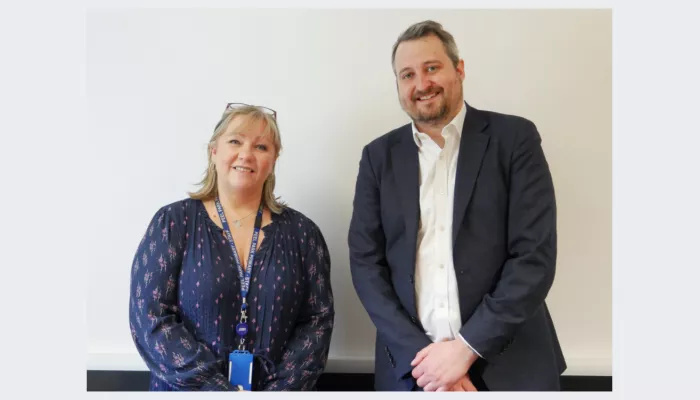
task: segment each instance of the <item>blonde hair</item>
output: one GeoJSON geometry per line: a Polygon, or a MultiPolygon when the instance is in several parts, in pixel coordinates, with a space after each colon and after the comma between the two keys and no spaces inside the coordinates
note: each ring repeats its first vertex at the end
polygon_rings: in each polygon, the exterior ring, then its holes
{"type": "MultiPolygon", "coordinates": [[[[267,113],[258,107],[248,105],[226,110],[217,124],[207,147],[208,166],[205,171],[203,179],[199,183],[200,189],[194,192],[188,192],[190,198],[204,201],[213,199],[218,195],[216,167],[212,160],[212,151],[218,139],[227,129],[233,119],[239,116],[243,116],[247,117],[247,124],[262,121],[265,126],[265,131],[262,135],[271,135],[273,144],[275,148],[275,159],[278,157],[282,149],[279,129],[275,117],[267,113]]],[[[274,166],[273,170],[263,184],[262,197],[263,204],[273,213],[280,214],[286,205],[274,196],[275,179],[274,166]]]]}

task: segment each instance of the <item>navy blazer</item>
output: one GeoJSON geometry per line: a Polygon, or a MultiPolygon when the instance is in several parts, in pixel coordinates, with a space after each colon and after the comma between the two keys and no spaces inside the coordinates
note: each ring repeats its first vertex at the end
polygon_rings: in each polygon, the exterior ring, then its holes
{"type": "MultiPolygon", "coordinates": [[[[545,300],[554,278],[557,247],[555,195],[550,171],[542,149],[540,136],[534,124],[524,118],[475,109],[466,104],[467,112],[461,137],[456,175],[453,222],[453,257],[458,287],[462,326],[460,333],[482,357],[470,368],[470,375],[477,388],[492,390],[559,390],[559,377],[566,365],[545,300]]],[[[376,139],[364,147],[359,167],[348,239],[353,284],[363,305],[377,329],[375,360],[375,389],[380,390],[417,390],[410,363],[418,351],[431,343],[418,320],[414,276],[419,213],[419,171],[418,150],[413,138],[411,125],[407,124],[376,139]]]]}

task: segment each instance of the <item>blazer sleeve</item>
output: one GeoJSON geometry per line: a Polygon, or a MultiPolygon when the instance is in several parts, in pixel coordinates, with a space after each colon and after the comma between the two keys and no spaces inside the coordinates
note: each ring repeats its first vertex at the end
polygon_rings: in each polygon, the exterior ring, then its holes
{"type": "Polygon", "coordinates": [[[514,149],[510,162],[510,173],[507,241],[509,254],[494,289],[484,297],[472,315],[460,330],[461,335],[481,356],[487,360],[499,354],[508,346],[519,327],[542,306],[554,280],[557,247],[555,195],[550,171],[541,146],[541,138],[534,124],[529,121],[516,137],[514,149]]]}
{"type": "Polygon", "coordinates": [[[182,323],[177,305],[177,281],[181,270],[184,248],[183,234],[179,230],[181,221],[174,217],[173,205],[161,209],[156,213],[140,243],[132,264],[130,290],[129,317],[132,338],[140,355],[148,367],[159,379],[167,382],[178,390],[200,390],[223,391],[236,390],[229,382],[224,374],[223,365],[206,345],[195,338],[182,323]]]}
{"type": "Polygon", "coordinates": [[[305,297],[302,303],[302,307],[292,335],[288,342],[284,353],[271,380],[266,383],[263,390],[285,391],[300,390],[312,390],[325,368],[328,356],[334,320],[334,302],[330,276],[330,255],[325,241],[318,227],[309,222],[311,226],[305,241],[306,252],[302,252],[305,272],[305,297]]]}
{"type": "Polygon", "coordinates": [[[411,379],[412,368],[410,364],[417,353],[432,342],[427,336],[410,318],[408,312],[401,303],[391,281],[391,274],[385,252],[386,240],[381,222],[380,197],[379,185],[373,168],[369,151],[367,145],[363,150],[358,173],[348,238],[351,272],[353,283],[359,298],[375,326],[382,341],[387,347],[397,380],[411,379]]]}

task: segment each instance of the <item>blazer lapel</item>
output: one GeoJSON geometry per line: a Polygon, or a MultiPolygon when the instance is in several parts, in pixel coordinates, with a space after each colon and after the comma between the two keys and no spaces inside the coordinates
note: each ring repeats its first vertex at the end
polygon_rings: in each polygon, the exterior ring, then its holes
{"type": "Polygon", "coordinates": [[[473,192],[474,186],[480,170],[482,162],[489,140],[489,136],[483,132],[488,123],[479,110],[470,107],[465,103],[467,110],[463,127],[460,143],[455,184],[453,227],[452,237],[453,241],[453,249],[456,245],[456,237],[463,220],[473,192]]]}
{"type": "Polygon", "coordinates": [[[394,144],[391,150],[391,166],[402,206],[403,215],[405,220],[406,232],[408,240],[408,247],[411,270],[412,272],[415,265],[415,260],[419,215],[419,170],[418,149],[412,137],[411,125],[408,125],[401,134],[398,142],[394,144]]]}

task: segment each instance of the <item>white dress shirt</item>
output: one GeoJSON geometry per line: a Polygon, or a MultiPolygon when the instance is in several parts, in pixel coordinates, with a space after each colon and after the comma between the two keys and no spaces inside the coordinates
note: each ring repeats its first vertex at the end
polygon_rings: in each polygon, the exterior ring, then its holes
{"type": "Polygon", "coordinates": [[[460,140],[467,109],[463,102],[460,110],[454,119],[440,132],[445,140],[444,148],[440,148],[427,134],[418,131],[412,122],[413,137],[418,148],[419,162],[419,194],[420,216],[418,231],[415,272],[415,286],[417,301],[418,317],[428,336],[434,343],[446,339],[452,340],[458,337],[471,347],[459,333],[462,326],[459,302],[459,296],[453,260],[452,228],[453,224],[454,194],[460,140]]]}

